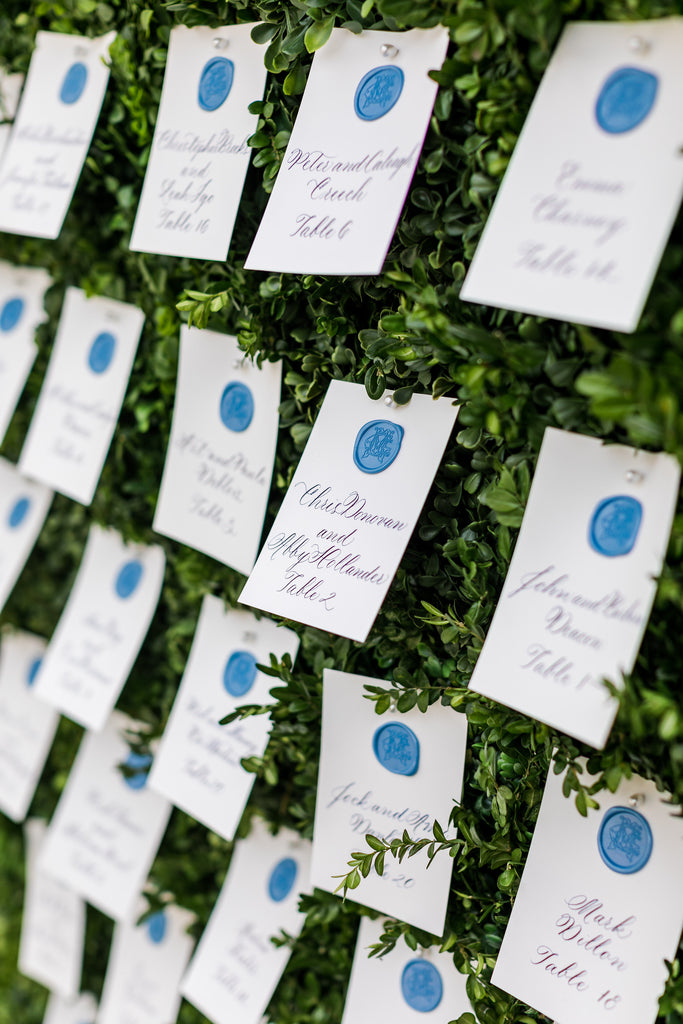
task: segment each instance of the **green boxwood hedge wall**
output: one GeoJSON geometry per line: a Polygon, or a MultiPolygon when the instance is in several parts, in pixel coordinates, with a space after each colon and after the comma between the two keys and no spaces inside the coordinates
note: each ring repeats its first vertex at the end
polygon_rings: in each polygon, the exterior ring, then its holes
{"type": "MultiPolygon", "coordinates": [[[[16,462],[43,377],[66,285],[140,305],[147,318],[121,417],[93,504],[87,509],[59,496],[1,621],[50,637],[72,584],[90,523],[110,524],[132,540],[160,541],[151,530],[174,399],[179,324],[184,320],[234,334],[253,359],[285,361],[280,438],[266,528],[273,519],[331,378],[363,382],[374,397],[387,387],[451,396],[463,405],[449,446],[385,605],[364,646],[298,625],[302,645],[295,669],[273,668],[276,696],[272,738],[265,756],[247,764],[257,777],[242,831],[253,811],[312,835],[319,740],[322,669],[329,666],[383,679],[403,710],[442,701],[470,718],[463,806],[453,809],[460,838],[436,856],[453,856],[454,871],[444,944],[468,979],[470,996],[481,1024],[536,1021],[542,1016],[490,986],[489,979],[529,846],[552,749],[568,768],[577,814],[635,770],[683,799],[683,714],[680,701],[680,644],[683,601],[683,520],[679,509],[652,616],[634,673],[626,682],[615,727],[605,750],[599,754],[532,720],[469,693],[466,687],[506,573],[544,429],[550,425],[683,456],[683,231],[676,224],[637,332],[628,336],[461,303],[459,287],[538,83],[566,19],[644,20],[679,13],[675,0],[83,0],[4,0],[0,7],[0,62],[10,71],[26,71],[37,29],[95,36],[116,28],[110,83],[90,153],[60,237],[53,242],[1,235],[0,258],[48,269],[55,281],[46,298],[49,321],[38,330],[40,353],[1,453],[16,462]],[[312,59],[334,24],[352,30],[428,26],[446,23],[452,41],[424,150],[382,274],[371,278],[329,278],[245,272],[242,266],[280,163],[312,59]],[[128,244],[153,132],[171,27],[259,21],[269,75],[253,153],[228,262],[214,263],[130,253],[128,244]],[[587,790],[576,759],[584,754],[599,780],[587,790]]],[[[118,704],[162,732],[186,661],[203,594],[212,592],[234,605],[244,578],[191,549],[162,539],[168,560],[164,590],[149,636],[118,704]]],[[[340,1021],[359,915],[357,904],[320,892],[304,900],[309,918],[268,1011],[275,1024],[333,1024],[340,1021]]],[[[152,872],[155,886],[198,914],[197,935],[206,922],[230,860],[231,846],[176,810],[152,872]]],[[[46,991],[15,971],[23,889],[22,828],[0,819],[0,1024],[37,1024],[43,1017],[46,991]]],[[[83,730],[63,718],[31,813],[50,816],[66,779],[83,730]]],[[[100,993],[111,937],[111,921],[89,909],[83,987],[100,993]]],[[[658,1020],[683,1021],[683,984],[674,962],[658,1020]]],[[[384,942],[432,943],[433,938],[401,923],[388,928],[384,942]]],[[[204,1020],[185,1002],[180,1024],[204,1020]]],[[[389,697],[376,692],[377,712],[387,709],[389,697]]]]}

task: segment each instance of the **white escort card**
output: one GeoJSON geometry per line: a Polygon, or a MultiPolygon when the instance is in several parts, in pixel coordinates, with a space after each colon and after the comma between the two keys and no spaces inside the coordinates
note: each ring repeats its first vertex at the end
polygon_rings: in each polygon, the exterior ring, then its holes
{"type": "MultiPolygon", "coordinates": [[[[187,933],[187,928],[195,916],[178,906],[169,906],[157,911],[141,923],[118,923],[115,927],[99,1011],[96,1024],[169,1024],[176,1020],[180,1006],[180,982],[192,952],[194,941],[187,933]]],[[[144,904],[137,909],[143,914],[146,908],[144,904]]]]}
{"type": "Polygon", "coordinates": [[[80,289],[68,288],[50,361],[19,462],[22,472],[51,486],[59,492],[85,505],[92,502],[122,405],[144,320],[142,311],[129,304],[103,297],[87,297],[80,289]]]}
{"type": "Polygon", "coordinates": [[[26,880],[18,965],[21,972],[66,999],[75,998],[80,987],[85,930],[86,910],[84,901],[70,889],[52,878],[40,867],[39,860],[45,839],[46,823],[39,819],[31,819],[26,823],[24,831],[27,849],[26,880]]]}
{"type": "Polygon", "coordinates": [[[269,715],[257,715],[220,726],[220,720],[242,704],[273,704],[269,691],[275,681],[259,671],[256,664],[269,665],[271,652],[280,660],[286,652],[294,661],[299,645],[297,634],[266,619],[257,620],[247,611],[226,609],[218,598],[208,595],[204,597],[195,637],[181,685],[155,757],[149,780],[150,787],[168,798],[177,806],[227,840],[233,838],[256,777],[241,766],[241,759],[264,755],[271,726],[269,715]]]}
{"type": "Polygon", "coordinates": [[[652,783],[635,775],[621,783],[615,794],[603,790],[597,796],[601,809],[589,811],[584,819],[562,792],[563,777],[554,774],[551,766],[532,843],[491,982],[561,1023],[581,1020],[582,1024],[651,1024],[658,1015],[658,1002],[668,974],[664,960],[674,960],[683,923],[683,891],[680,880],[683,822],[680,813],[652,783]]]}
{"type": "Polygon", "coordinates": [[[622,673],[631,672],[647,624],[669,538],[680,479],[680,467],[673,456],[602,443],[599,439],[548,428],[545,434],[520,534],[496,611],[470,683],[472,689],[550,725],[599,749],[605,745],[618,705],[608,693],[603,677],[620,686],[622,673]]]}
{"type": "Polygon", "coordinates": [[[226,259],[250,157],[247,140],[257,129],[258,116],[248,112],[249,104],[263,97],[266,75],[262,48],[251,39],[252,23],[214,28],[176,26],[171,32],[162,94],[152,147],[130,245],[131,250],[222,261],[226,259]]]}
{"type": "Polygon", "coordinates": [[[24,821],[54,737],[59,719],[59,714],[34,696],[33,686],[46,646],[44,639],[25,632],[6,632],[3,637],[0,649],[0,809],[15,822],[24,821]]]}
{"type": "Polygon", "coordinates": [[[35,686],[37,696],[80,724],[95,731],[103,728],[137,657],[159,600],[164,575],[165,559],[162,547],[125,543],[116,531],[92,525],[79,571],[38,673],[35,686]]]}
{"type": "Polygon", "coordinates": [[[66,885],[104,913],[118,921],[130,920],[170,816],[171,804],[146,786],[151,756],[131,751],[126,733],[144,734],[144,726],[115,710],[102,733],[86,732],[49,828],[41,856],[41,868],[66,885]],[[126,775],[120,770],[122,764],[130,770],[126,775]]]}
{"type": "Polygon", "coordinates": [[[240,602],[361,642],[366,639],[393,579],[435,475],[458,412],[449,399],[433,400],[429,395],[414,395],[407,406],[370,400],[363,385],[332,380],[305,449],[272,528],[240,598],[240,602]]]}
{"type": "Polygon", "coordinates": [[[461,299],[617,330],[634,331],[682,197],[683,171],[676,132],[683,82],[680,54],[683,43],[683,21],[679,18],[638,22],[569,24],[564,31],[532,105],[460,295],[461,299]]]}
{"type": "MultiPolygon", "coordinates": [[[[334,893],[349,868],[347,863],[354,851],[370,852],[364,837],[369,834],[388,842],[408,832],[413,841],[433,837],[433,824],[437,820],[447,838],[454,838],[455,830],[448,825],[451,810],[461,797],[468,725],[465,716],[437,703],[423,713],[416,708],[406,713],[391,712],[377,716],[374,703],[364,697],[364,686],[383,681],[327,669],[323,673],[323,704],[321,751],[316,805],[311,880],[313,885],[334,893]]],[[[429,862],[426,848],[402,862],[388,855],[381,876],[373,870],[346,897],[439,936],[443,933],[453,862],[445,851],[429,862]]]]}
{"type": "Polygon", "coordinates": [[[289,936],[298,937],[306,916],[298,911],[299,894],[309,892],[310,843],[291,830],[281,829],[277,836],[270,835],[264,823],[254,818],[250,836],[236,844],[226,879],[181,987],[182,995],[214,1024],[258,1024],[292,952],[287,945],[277,948],[270,940],[284,930],[289,936]]]}
{"type": "Polygon", "coordinates": [[[246,575],[254,566],[266,511],[276,449],[281,385],[281,363],[265,362],[260,369],[240,351],[235,338],[220,333],[181,326],[177,389],[170,437],[153,529],[211,556],[246,575]]]}
{"type": "Polygon", "coordinates": [[[466,993],[466,977],[455,968],[452,953],[439,953],[434,946],[414,952],[401,939],[395,948],[381,957],[369,956],[369,946],[378,942],[384,929],[382,920],[373,921],[362,916],[342,1021],[342,1024],[375,1024],[380,1008],[383,1020],[390,1020],[395,1024],[415,1024],[432,1021],[437,1024],[458,1019],[462,1013],[472,1013],[472,1007],[466,993]]]}
{"type": "Polygon", "coordinates": [[[43,1024],[95,1024],[97,1012],[97,1003],[94,996],[90,993],[82,993],[76,999],[66,1000],[56,994],[52,994],[49,999],[43,1020],[43,1024]]]}
{"type": "Polygon", "coordinates": [[[11,122],[15,116],[24,79],[23,75],[19,73],[10,73],[0,70],[0,159],[1,159],[9,139],[11,128],[11,122]]]}
{"type": "Polygon", "coordinates": [[[267,207],[244,267],[248,269],[323,274],[368,275],[381,272],[422,148],[438,87],[427,73],[441,67],[448,47],[448,30],[442,26],[399,33],[372,31],[357,34],[335,27],[327,44],[316,52],[298,115],[267,207]]]}
{"type": "Polygon", "coordinates": [[[3,608],[31,552],[44,523],[53,497],[53,492],[42,484],[25,479],[14,465],[0,456],[0,610],[3,608]]]}
{"type": "Polygon", "coordinates": [[[37,326],[47,318],[43,305],[45,292],[51,283],[51,276],[42,268],[16,267],[0,260],[0,444],[3,440],[37,353],[34,335],[37,326]]]}
{"type": "Polygon", "coordinates": [[[0,231],[52,239],[59,234],[92,139],[109,78],[108,51],[115,38],[114,31],[96,39],[39,30],[19,107],[0,169],[0,231]]]}

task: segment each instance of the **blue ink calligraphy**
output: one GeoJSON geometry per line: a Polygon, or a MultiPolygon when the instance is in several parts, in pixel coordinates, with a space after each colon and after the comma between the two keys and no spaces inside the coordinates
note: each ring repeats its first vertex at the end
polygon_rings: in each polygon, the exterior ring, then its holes
{"type": "Polygon", "coordinates": [[[373,750],[376,758],[383,767],[392,773],[408,776],[416,774],[419,765],[420,745],[416,734],[405,724],[398,722],[390,722],[378,728],[375,732],[373,738],[373,750]]]}
{"type": "Polygon", "coordinates": [[[588,535],[590,546],[598,553],[607,557],[616,557],[628,554],[634,547],[642,521],[642,504],[630,495],[618,495],[604,499],[598,503],[591,518],[588,535]]]}
{"type": "Polygon", "coordinates": [[[101,374],[105,372],[111,364],[114,354],[116,346],[116,338],[112,333],[105,331],[98,334],[93,341],[88,354],[88,365],[92,372],[96,374],[101,374]]]}
{"type": "Polygon", "coordinates": [[[124,564],[117,575],[115,583],[115,591],[118,597],[124,600],[132,596],[139,584],[143,574],[143,566],[139,560],[133,560],[124,564]]]}
{"type": "Polygon", "coordinates": [[[10,529],[17,529],[24,521],[29,512],[31,505],[30,498],[23,497],[16,500],[10,510],[7,520],[7,524],[10,529]]]}
{"type": "Polygon", "coordinates": [[[253,686],[257,673],[257,668],[255,656],[247,651],[239,650],[231,654],[225,666],[223,677],[223,684],[226,691],[233,696],[240,697],[247,693],[253,686]]]}
{"type": "Polygon", "coordinates": [[[653,846],[653,837],[649,824],[642,814],[629,807],[616,806],[608,810],[603,817],[598,834],[598,850],[603,861],[612,871],[622,874],[630,874],[640,871],[649,861],[653,846]]]}
{"type": "Polygon", "coordinates": [[[233,381],[226,386],[222,394],[220,402],[220,419],[227,428],[234,432],[243,432],[248,428],[252,421],[254,413],[254,401],[252,393],[248,386],[240,382],[233,381]]]}
{"type": "Polygon", "coordinates": [[[292,857],[281,859],[274,867],[270,875],[268,883],[268,893],[271,899],[275,902],[281,902],[289,895],[295,883],[298,871],[298,866],[296,861],[292,857]]]}
{"type": "Polygon", "coordinates": [[[354,101],[354,109],[357,116],[363,121],[374,121],[385,115],[395,106],[402,92],[404,83],[404,73],[399,67],[392,65],[386,65],[372,69],[363,76],[356,90],[354,101]]]}
{"type": "Polygon", "coordinates": [[[430,962],[419,959],[415,959],[408,962],[403,970],[401,978],[401,992],[406,1003],[413,1009],[419,1012],[431,1012],[440,1004],[443,994],[443,981],[437,968],[430,962]]]}
{"type": "Polygon", "coordinates": [[[655,102],[658,89],[658,79],[656,75],[638,68],[630,67],[622,67],[610,74],[602,86],[596,102],[595,115],[598,125],[608,134],[621,134],[631,131],[643,122],[650,112],[655,102]]]}
{"type": "Polygon", "coordinates": [[[164,911],[160,910],[149,917],[146,923],[148,935],[151,942],[155,944],[161,944],[165,938],[167,927],[167,919],[164,911]]]}
{"type": "Polygon", "coordinates": [[[219,108],[226,100],[232,87],[234,76],[234,63],[225,57],[214,57],[206,63],[201,73],[198,89],[198,103],[201,109],[211,112],[219,108]]]}
{"type": "Polygon", "coordinates": [[[25,305],[24,300],[19,297],[13,297],[5,302],[0,313],[0,331],[4,332],[8,332],[14,328],[22,317],[25,305]]]}
{"type": "Polygon", "coordinates": [[[88,74],[88,70],[85,64],[81,62],[75,62],[69,67],[63,80],[59,95],[61,102],[67,105],[71,105],[77,102],[83,94],[86,85],[88,74]]]}
{"type": "Polygon", "coordinates": [[[146,785],[149,771],[152,761],[151,755],[130,751],[126,760],[124,763],[126,768],[131,769],[130,773],[123,776],[125,784],[133,790],[142,790],[146,785]]]}
{"type": "Polygon", "coordinates": [[[402,427],[388,420],[373,420],[365,424],[358,433],[354,444],[353,459],[356,466],[364,473],[373,474],[381,472],[388,468],[394,461],[399,453],[404,435],[404,431],[402,427]]]}

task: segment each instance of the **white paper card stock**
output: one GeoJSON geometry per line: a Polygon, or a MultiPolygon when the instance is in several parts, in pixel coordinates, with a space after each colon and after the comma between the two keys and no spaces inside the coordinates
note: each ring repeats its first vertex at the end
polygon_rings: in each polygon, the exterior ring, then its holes
{"type": "Polygon", "coordinates": [[[433,400],[429,395],[414,395],[407,406],[388,405],[370,400],[362,384],[332,381],[293,479],[256,564],[240,596],[240,602],[359,641],[365,641],[385,597],[414,528],[458,413],[449,399],[433,400]]]}
{"type": "MultiPolygon", "coordinates": [[[[142,924],[120,923],[116,925],[96,1024],[169,1024],[176,1020],[180,1006],[180,983],[195,942],[185,931],[194,916],[177,906],[168,906],[150,916],[142,924]]],[[[146,909],[144,905],[138,908],[141,914],[146,909]]]]}
{"type": "Polygon", "coordinates": [[[683,891],[680,885],[680,865],[683,825],[679,809],[666,802],[653,783],[636,776],[621,783],[615,794],[601,791],[597,798],[601,806],[583,818],[562,794],[563,777],[550,770],[526,866],[492,978],[494,984],[558,1021],[580,1021],[584,1024],[649,1024],[657,1018],[658,1001],[668,973],[663,959],[674,959],[683,923],[683,891]]]}
{"type": "Polygon", "coordinates": [[[52,500],[53,492],[42,484],[25,479],[13,464],[0,457],[0,610],[3,608],[32,550],[42,527],[52,500]]]}
{"type": "Polygon", "coordinates": [[[675,457],[606,444],[597,439],[549,428],[545,434],[520,534],[497,608],[470,684],[472,689],[601,749],[607,740],[618,706],[601,681],[606,677],[619,686],[622,673],[632,670],[646,626],[666,550],[678,492],[680,469],[675,457]]]}
{"type": "Polygon", "coordinates": [[[35,697],[33,686],[46,645],[43,639],[25,632],[7,633],[3,637],[0,649],[0,809],[17,823],[23,821],[28,810],[55,734],[59,719],[58,713],[35,697]]]}
{"type": "Polygon", "coordinates": [[[268,715],[257,715],[221,726],[219,721],[241,704],[272,704],[269,689],[274,685],[271,678],[258,671],[257,664],[269,665],[271,652],[280,660],[286,652],[294,660],[300,643],[297,634],[266,619],[257,620],[247,611],[227,610],[217,597],[205,595],[195,637],[181,685],[157,752],[149,781],[150,787],[166,796],[176,805],[226,839],[232,840],[256,777],[241,767],[241,758],[264,755],[271,724],[268,715]]]}
{"type": "Polygon", "coordinates": [[[182,326],[181,330],[177,388],[172,427],[153,529],[213,557],[245,575],[253,568],[263,527],[276,449],[281,381],[281,363],[265,363],[261,369],[246,359],[233,336],[182,326]]]}
{"type": "Polygon", "coordinates": [[[19,971],[67,999],[75,997],[79,991],[83,956],[86,908],[82,899],[68,888],[52,878],[39,867],[39,860],[46,833],[46,825],[41,819],[31,819],[26,824],[24,832],[27,850],[26,884],[19,954],[19,971]]]}
{"type": "Polygon", "coordinates": [[[49,997],[43,1024],[95,1024],[97,1012],[97,1003],[94,996],[90,993],[83,993],[73,1000],[66,1000],[54,994],[49,997]]]}
{"type": "Polygon", "coordinates": [[[283,930],[292,937],[298,936],[306,916],[298,911],[299,894],[309,892],[310,842],[289,830],[283,829],[274,837],[268,833],[264,823],[254,819],[250,836],[236,844],[226,880],[181,987],[182,994],[214,1024],[258,1024],[292,952],[287,946],[275,947],[269,940],[283,930]]]}
{"type": "Polygon", "coordinates": [[[49,365],[18,465],[24,473],[49,485],[63,494],[87,506],[92,502],[123,402],[145,315],[134,306],[104,297],[87,297],[80,289],[68,288],[49,365]]]}
{"type": "MultiPolygon", "coordinates": [[[[311,884],[334,893],[354,851],[368,850],[364,837],[369,833],[388,842],[407,831],[414,840],[432,836],[435,819],[449,838],[456,834],[448,824],[453,804],[461,799],[467,731],[466,716],[436,704],[424,714],[415,708],[406,713],[388,713],[377,717],[373,704],[363,696],[364,686],[382,681],[325,668],[323,679],[323,706],[321,752],[315,817],[311,884]]],[[[453,862],[449,856],[438,856],[429,864],[425,849],[401,864],[388,855],[382,876],[372,871],[347,897],[439,936],[443,933],[453,862]]]]}
{"type": "Polygon", "coordinates": [[[1,159],[9,139],[11,128],[11,122],[15,116],[24,79],[24,75],[17,73],[9,74],[0,70],[0,159],[1,159]]]}
{"type": "Polygon", "coordinates": [[[114,32],[95,38],[39,31],[19,107],[0,169],[0,231],[51,239],[59,235],[87,154],[108,83],[109,69],[105,63],[110,46],[116,37],[114,32]]]}
{"type": "Polygon", "coordinates": [[[439,1024],[447,1020],[454,1020],[464,1013],[472,1013],[472,1008],[466,993],[466,979],[454,966],[452,954],[437,952],[433,946],[415,953],[401,940],[392,951],[381,957],[369,957],[369,945],[379,942],[384,922],[363,917],[361,921],[344,1011],[341,1024],[373,1024],[379,1019],[390,1020],[395,1024],[416,1024],[429,1021],[439,1024]]]}
{"type": "Polygon", "coordinates": [[[159,546],[127,545],[116,531],[92,525],[78,574],[37,676],[35,688],[38,697],[58,708],[61,712],[87,728],[99,731],[104,725],[130,672],[148,629],[160,596],[165,564],[163,549],[159,546]]]}
{"type": "Polygon", "coordinates": [[[675,128],[683,85],[679,56],[683,42],[683,22],[679,18],[625,23],[573,23],[566,27],[536,95],[461,292],[465,300],[623,331],[635,330],[681,199],[683,171],[675,128]],[[632,40],[642,39],[645,49],[634,54],[632,40]]]}
{"type": "Polygon", "coordinates": [[[250,158],[247,140],[256,130],[258,117],[248,111],[249,104],[263,97],[266,75],[262,48],[251,39],[252,24],[213,28],[176,26],[171,33],[160,107],[151,152],[130,245],[133,250],[171,255],[225,261],[250,158]]]}
{"type": "Polygon", "coordinates": [[[333,29],[329,41],[315,55],[294,128],[267,207],[245,265],[247,269],[323,274],[368,275],[380,273],[420,154],[438,88],[428,76],[429,70],[441,68],[448,46],[448,31],[442,27],[397,33],[376,31],[354,34],[342,28],[333,29]]]}
{"type": "Polygon", "coordinates": [[[45,292],[51,283],[50,275],[41,268],[16,267],[0,261],[0,444],[3,439],[37,353],[34,335],[37,325],[47,319],[43,304],[45,292]]]}
{"type": "Polygon", "coordinates": [[[41,858],[41,867],[103,912],[118,921],[130,920],[170,816],[171,804],[146,786],[150,757],[130,750],[124,732],[143,733],[144,727],[116,710],[101,733],[86,732],[48,831],[41,858]],[[133,771],[126,777],[119,768],[123,763],[133,771]]]}

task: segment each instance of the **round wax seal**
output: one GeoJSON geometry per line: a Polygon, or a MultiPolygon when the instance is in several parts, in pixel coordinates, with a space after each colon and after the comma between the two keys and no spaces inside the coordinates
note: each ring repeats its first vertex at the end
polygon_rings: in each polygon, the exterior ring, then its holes
{"type": "Polygon", "coordinates": [[[610,869],[618,873],[627,874],[638,872],[648,863],[653,847],[653,838],[649,824],[642,814],[630,807],[616,806],[606,811],[600,826],[598,836],[598,847],[601,858],[610,869]]]}
{"type": "Polygon", "coordinates": [[[268,883],[268,893],[271,899],[276,902],[283,901],[290,893],[295,883],[298,871],[298,864],[293,858],[289,857],[281,860],[276,864],[271,873],[268,883]]]}
{"type": "Polygon", "coordinates": [[[14,328],[22,317],[25,305],[24,300],[19,297],[13,297],[5,302],[0,313],[0,331],[7,332],[14,328]]]}
{"type": "Polygon", "coordinates": [[[636,128],[649,114],[655,102],[658,86],[658,79],[656,75],[638,68],[630,67],[622,67],[610,74],[604,83],[596,101],[595,114],[598,125],[605,131],[611,134],[621,134],[636,128]]]}
{"type": "Polygon", "coordinates": [[[633,548],[637,538],[642,518],[642,505],[638,500],[628,495],[617,495],[605,499],[598,503],[591,518],[589,529],[589,544],[599,554],[609,557],[615,557],[628,554],[633,548]]]}
{"type": "Polygon", "coordinates": [[[353,455],[354,463],[361,471],[371,474],[382,472],[391,465],[399,453],[404,435],[404,431],[402,427],[388,420],[373,420],[365,424],[358,433],[355,441],[353,455]]]}
{"type": "Polygon", "coordinates": [[[88,70],[85,64],[81,62],[76,62],[69,67],[63,80],[59,95],[60,100],[65,104],[69,105],[73,104],[79,100],[85,88],[88,74],[88,70]]]}
{"type": "Polygon", "coordinates": [[[32,686],[40,669],[42,662],[42,658],[36,657],[31,663],[28,669],[26,677],[26,682],[29,687],[32,686]]]}
{"type": "Polygon", "coordinates": [[[161,910],[152,915],[147,921],[147,930],[149,938],[153,944],[159,944],[164,941],[167,927],[167,921],[165,912],[161,910]]]}
{"type": "Polygon", "coordinates": [[[382,766],[392,773],[411,776],[417,773],[419,762],[419,741],[413,730],[401,722],[391,722],[378,728],[375,732],[373,739],[373,750],[377,759],[382,766]]]}
{"type": "Polygon", "coordinates": [[[354,101],[354,109],[357,116],[364,121],[373,121],[379,119],[392,109],[400,97],[404,82],[404,75],[402,70],[394,65],[386,65],[372,69],[363,76],[356,90],[354,101]]]}
{"type": "Polygon", "coordinates": [[[137,560],[132,560],[124,564],[117,575],[115,583],[115,591],[118,597],[122,599],[127,599],[135,592],[142,577],[143,573],[143,565],[137,560]]]}
{"type": "Polygon", "coordinates": [[[240,650],[232,653],[228,659],[224,670],[223,683],[225,690],[233,696],[240,697],[247,693],[253,685],[257,674],[256,660],[253,654],[247,651],[240,650]]]}
{"type": "Polygon", "coordinates": [[[252,393],[248,386],[240,382],[233,381],[226,386],[222,394],[220,402],[220,419],[227,428],[234,432],[242,432],[248,428],[252,421],[254,410],[254,401],[252,393]]]}
{"type": "Polygon", "coordinates": [[[135,773],[128,776],[124,776],[125,783],[133,790],[139,790],[144,788],[146,784],[149,770],[152,762],[151,756],[147,754],[143,754],[130,751],[124,765],[130,769],[134,769],[135,773]]]}
{"type": "Polygon", "coordinates": [[[23,497],[16,500],[10,510],[7,520],[7,524],[10,529],[16,529],[23,523],[30,509],[31,503],[30,498],[23,497]]]}
{"type": "Polygon", "coordinates": [[[94,374],[100,374],[106,371],[111,363],[113,358],[116,346],[116,338],[111,332],[100,332],[93,341],[88,354],[88,365],[94,374]]]}
{"type": "Polygon", "coordinates": [[[200,76],[198,91],[198,103],[201,109],[210,112],[219,108],[226,100],[232,87],[234,75],[234,63],[225,57],[214,57],[205,64],[200,76]]]}
{"type": "Polygon", "coordinates": [[[440,1004],[443,994],[443,984],[441,976],[437,968],[430,962],[419,959],[415,959],[408,962],[403,970],[401,978],[401,992],[406,1003],[413,1009],[419,1012],[431,1012],[440,1004]]]}

